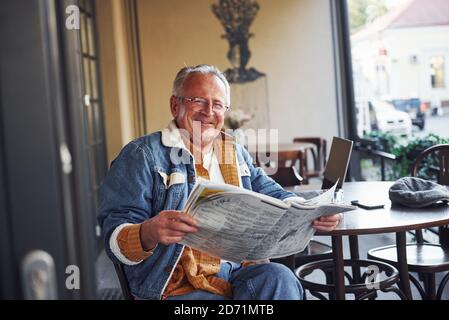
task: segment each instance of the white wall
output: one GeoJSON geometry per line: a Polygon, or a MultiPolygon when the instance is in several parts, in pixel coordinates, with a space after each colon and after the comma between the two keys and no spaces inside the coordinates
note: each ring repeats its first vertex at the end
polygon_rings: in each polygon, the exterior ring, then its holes
{"type": "MultiPolygon", "coordinates": [[[[271,127],[279,129],[279,137],[282,142],[291,141],[294,136],[322,136],[328,139],[337,134],[336,98],[332,52],[332,39],[330,15],[330,5],[328,0],[259,0],[260,10],[250,30],[256,36],[251,38],[249,44],[252,55],[248,67],[253,67],[267,74],[271,127]]],[[[170,118],[168,101],[170,94],[171,83],[177,70],[185,64],[211,63],[216,65],[223,70],[230,66],[226,58],[227,48],[227,41],[221,38],[224,30],[211,11],[211,4],[217,2],[212,0],[187,1],[183,0],[140,0],[138,2],[145,94],[149,127],[149,131],[157,130],[166,125],[170,118]]]]}
{"type": "Polygon", "coordinates": [[[386,35],[386,42],[391,49],[391,55],[390,59],[396,61],[391,63],[392,85],[393,83],[392,92],[404,96],[411,95],[416,92],[424,101],[434,101],[449,100],[449,26],[397,29],[390,30],[386,35]],[[445,58],[445,80],[446,88],[431,88],[430,73],[430,57],[435,55],[443,55],[445,58]],[[411,64],[409,59],[412,54],[417,55],[417,64],[411,64]]]}
{"type": "MultiPolygon", "coordinates": [[[[384,94],[391,98],[409,97],[416,96],[420,97],[422,101],[435,102],[439,103],[443,100],[449,100],[449,26],[436,26],[430,27],[389,29],[373,34],[369,37],[355,40],[352,44],[353,59],[359,61],[362,73],[371,85],[366,82],[365,94],[372,95],[376,93],[374,89],[382,86],[386,87],[384,94]],[[434,55],[443,55],[445,59],[445,80],[446,88],[438,89],[431,88],[430,73],[430,58],[434,55]],[[386,68],[387,75],[386,83],[381,83],[377,77],[376,64],[382,64],[382,58],[386,68]],[[387,57],[379,57],[378,52],[380,47],[384,47],[387,51],[387,57]],[[417,57],[417,64],[410,63],[410,59],[413,54],[417,57]],[[373,90],[367,90],[371,86],[373,90]]],[[[362,75],[357,81],[365,81],[362,75]]]]}

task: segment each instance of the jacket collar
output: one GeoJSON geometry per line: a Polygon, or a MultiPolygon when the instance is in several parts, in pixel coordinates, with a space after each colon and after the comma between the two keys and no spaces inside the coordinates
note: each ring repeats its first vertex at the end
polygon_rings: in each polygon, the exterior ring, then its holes
{"type": "Polygon", "coordinates": [[[167,147],[174,147],[187,150],[186,146],[183,141],[181,134],[174,120],[171,120],[168,124],[166,128],[164,128],[161,132],[161,140],[163,145],[167,147]]]}
{"type": "MultiPolygon", "coordinates": [[[[161,141],[164,146],[169,147],[174,147],[186,150],[193,158],[194,163],[196,163],[194,158],[192,154],[185,144],[182,137],[180,132],[174,120],[171,120],[167,126],[161,132],[161,141]]],[[[234,137],[230,135],[223,131],[221,131],[221,137],[224,138],[225,143],[230,143],[233,145],[235,161],[237,165],[237,172],[239,180],[239,186],[242,187],[241,172],[238,159],[237,152],[235,146],[235,141],[234,137]]],[[[218,151],[214,145],[214,152],[218,151]]],[[[219,143],[220,149],[222,144],[219,143]]],[[[219,154],[221,152],[221,148],[220,150],[219,154]]]]}

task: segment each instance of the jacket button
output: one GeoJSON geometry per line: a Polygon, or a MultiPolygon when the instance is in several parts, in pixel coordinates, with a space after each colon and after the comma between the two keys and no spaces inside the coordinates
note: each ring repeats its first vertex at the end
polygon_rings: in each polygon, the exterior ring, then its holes
{"type": "Polygon", "coordinates": [[[173,267],[174,266],[169,265],[165,267],[164,270],[165,272],[170,273],[173,267]]]}

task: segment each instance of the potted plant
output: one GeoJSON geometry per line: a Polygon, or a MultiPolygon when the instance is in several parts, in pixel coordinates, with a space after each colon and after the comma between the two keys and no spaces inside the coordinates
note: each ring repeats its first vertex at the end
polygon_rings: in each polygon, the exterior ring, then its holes
{"type": "MultiPolygon", "coordinates": [[[[449,143],[449,139],[433,134],[429,134],[425,136],[421,137],[403,138],[391,133],[372,132],[365,137],[375,142],[378,150],[384,151],[396,155],[396,161],[391,164],[386,176],[391,180],[395,180],[401,177],[409,176],[415,160],[422,151],[434,145],[439,144],[449,143]]],[[[437,166],[436,159],[430,158],[428,159],[424,159],[418,172],[418,176],[425,179],[436,180],[434,168],[437,166]]]]}

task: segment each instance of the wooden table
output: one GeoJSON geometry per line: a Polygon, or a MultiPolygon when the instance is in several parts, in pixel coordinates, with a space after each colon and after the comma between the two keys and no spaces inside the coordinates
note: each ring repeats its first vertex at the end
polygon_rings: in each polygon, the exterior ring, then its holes
{"type": "MultiPolygon", "coordinates": [[[[343,185],[344,193],[344,202],[349,204],[351,200],[368,200],[385,204],[385,208],[372,210],[358,209],[345,213],[343,219],[334,231],[317,233],[317,235],[327,235],[332,237],[333,256],[335,271],[336,299],[345,299],[343,250],[342,239],[343,236],[349,236],[350,243],[351,259],[359,259],[357,235],[391,233],[396,233],[396,240],[398,260],[398,269],[403,287],[402,290],[408,299],[412,299],[407,263],[406,248],[406,232],[410,230],[442,226],[449,224],[449,206],[444,206],[432,208],[419,209],[415,209],[403,207],[392,207],[389,199],[388,192],[392,182],[348,182],[343,185]]],[[[295,188],[294,190],[298,191],[302,188],[295,188]]]]}

